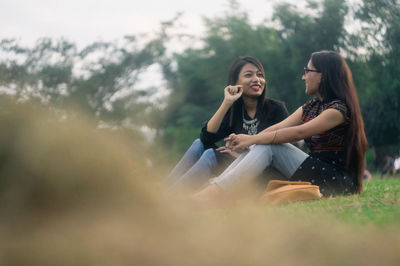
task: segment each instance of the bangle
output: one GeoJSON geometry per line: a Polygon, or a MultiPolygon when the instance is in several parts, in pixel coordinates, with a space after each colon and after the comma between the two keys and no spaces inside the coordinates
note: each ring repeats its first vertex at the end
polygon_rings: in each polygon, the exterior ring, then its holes
{"type": "Polygon", "coordinates": [[[271,142],[271,144],[274,144],[275,139],[277,134],[277,130],[275,130],[273,138],[271,142]]]}

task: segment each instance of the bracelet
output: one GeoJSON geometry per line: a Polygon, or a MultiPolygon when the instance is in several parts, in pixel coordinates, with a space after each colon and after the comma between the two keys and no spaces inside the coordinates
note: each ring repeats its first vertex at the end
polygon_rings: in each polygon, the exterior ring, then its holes
{"type": "Polygon", "coordinates": [[[275,130],[273,138],[271,142],[271,144],[274,144],[275,139],[277,134],[277,130],[275,130]]]}

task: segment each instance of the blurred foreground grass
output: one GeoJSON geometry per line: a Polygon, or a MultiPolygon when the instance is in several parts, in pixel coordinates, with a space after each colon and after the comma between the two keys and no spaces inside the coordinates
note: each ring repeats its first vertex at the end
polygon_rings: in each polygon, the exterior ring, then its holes
{"type": "Polygon", "coordinates": [[[128,138],[122,134],[97,129],[96,124],[83,115],[65,119],[38,107],[1,102],[0,110],[0,265],[168,265],[400,265],[399,184],[398,180],[373,180],[367,183],[365,194],[360,196],[327,199],[319,201],[298,203],[279,207],[267,207],[248,202],[223,209],[198,210],[184,200],[166,198],[155,182],[163,176],[158,165],[150,169],[146,167],[146,152],[140,139],[128,138]]]}

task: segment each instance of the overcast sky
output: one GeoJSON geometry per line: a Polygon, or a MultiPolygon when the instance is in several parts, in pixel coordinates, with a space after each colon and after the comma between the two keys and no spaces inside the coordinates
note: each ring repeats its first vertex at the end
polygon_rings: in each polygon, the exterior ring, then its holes
{"type": "MultiPolygon", "coordinates": [[[[203,27],[201,16],[214,17],[228,11],[228,0],[203,0],[199,1],[181,0],[73,0],[0,0],[0,38],[17,38],[24,44],[31,44],[40,37],[48,37],[57,38],[64,37],[81,47],[98,40],[111,41],[130,34],[154,32],[159,28],[159,22],[173,18],[176,13],[183,12],[182,22],[190,33],[201,34],[203,27]]],[[[270,16],[274,4],[278,0],[239,0],[242,7],[247,12],[252,23],[261,23],[265,17],[270,16]]]]}

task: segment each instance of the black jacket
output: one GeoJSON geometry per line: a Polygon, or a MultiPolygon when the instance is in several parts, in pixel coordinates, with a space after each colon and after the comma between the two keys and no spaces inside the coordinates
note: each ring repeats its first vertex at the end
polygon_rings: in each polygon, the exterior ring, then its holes
{"type": "MultiPolygon", "coordinates": [[[[232,122],[232,126],[229,125],[230,117],[230,109],[226,114],[220,126],[220,127],[216,133],[211,133],[207,131],[207,126],[208,120],[204,123],[201,131],[200,138],[203,143],[206,147],[216,147],[215,143],[230,135],[231,133],[240,134],[248,134],[247,130],[243,129],[243,117],[248,120],[251,120],[247,113],[245,109],[239,108],[239,110],[235,110],[233,116],[232,122]]],[[[257,133],[272,125],[280,122],[288,116],[288,112],[286,108],[284,103],[276,100],[271,99],[267,99],[265,103],[261,112],[257,112],[255,117],[259,120],[259,124],[257,128],[257,133]]]]}

